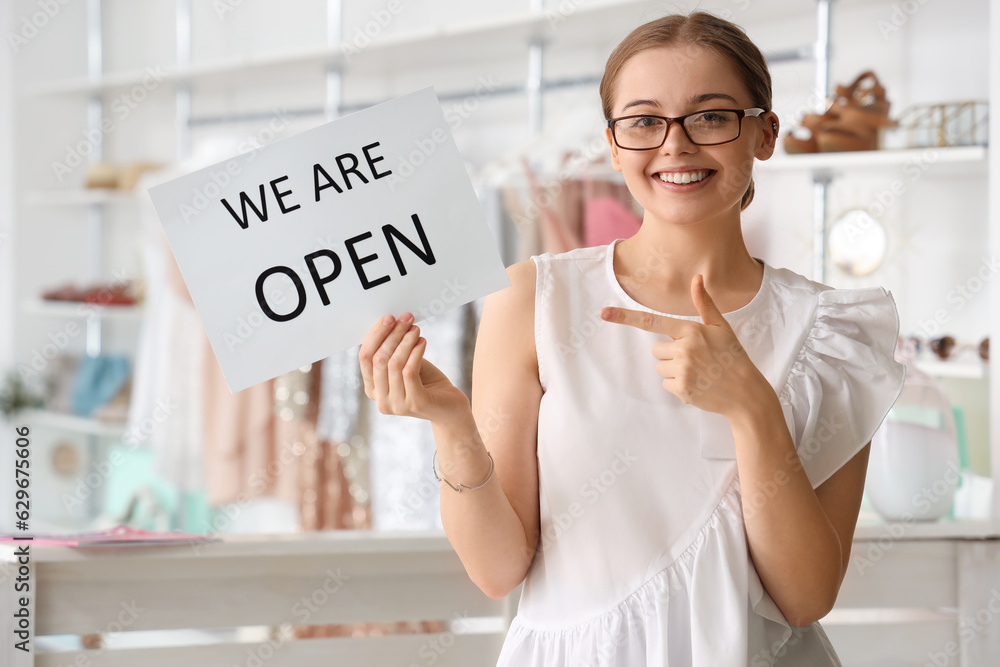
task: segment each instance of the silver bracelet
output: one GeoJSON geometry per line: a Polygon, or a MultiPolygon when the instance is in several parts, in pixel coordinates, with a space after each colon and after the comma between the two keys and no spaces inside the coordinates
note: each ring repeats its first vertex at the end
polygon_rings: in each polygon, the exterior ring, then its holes
{"type": "Polygon", "coordinates": [[[445,479],[439,476],[436,469],[436,449],[432,458],[432,470],[437,480],[444,482],[454,490],[459,493],[461,493],[463,488],[473,490],[483,487],[492,477],[494,473],[494,461],[490,452],[486,450],[491,462],[491,469],[486,479],[480,484],[476,486],[468,486],[460,483],[456,486],[452,484],[445,479]]]}

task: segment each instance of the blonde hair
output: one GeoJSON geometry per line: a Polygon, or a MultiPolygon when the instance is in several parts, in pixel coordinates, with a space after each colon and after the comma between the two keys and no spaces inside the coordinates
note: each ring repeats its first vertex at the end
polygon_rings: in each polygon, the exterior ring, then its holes
{"type": "MultiPolygon", "coordinates": [[[[729,21],[705,12],[696,12],[689,15],[669,15],[642,25],[633,30],[614,50],[608,59],[600,86],[600,92],[605,119],[610,119],[613,114],[614,85],[620,71],[629,58],[641,51],[651,48],[674,46],[680,44],[691,44],[711,49],[731,63],[750,94],[755,106],[770,110],[772,101],[772,84],[766,61],[758,47],[750,40],[743,29],[729,21]]],[[[752,176],[749,185],[741,200],[741,211],[749,205],[754,195],[754,184],[752,176]]]]}

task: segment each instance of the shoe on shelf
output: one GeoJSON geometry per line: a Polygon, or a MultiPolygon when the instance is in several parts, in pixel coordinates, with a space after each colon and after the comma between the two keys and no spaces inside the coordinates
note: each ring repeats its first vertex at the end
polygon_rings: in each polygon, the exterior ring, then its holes
{"type": "Polygon", "coordinates": [[[58,287],[42,291],[42,298],[45,300],[68,301],[79,301],[84,292],[71,283],[67,283],[58,287]]]}
{"type": "Polygon", "coordinates": [[[880,128],[891,126],[895,123],[889,119],[890,102],[886,99],[885,90],[873,71],[865,71],[859,75],[849,87],[837,86],[837,95],[831,108],[836,110],[837,120],[822,124],[817,135],[817,141],[820,152],[868,150],[876,150],[878,146],[878,133],[880,128]]]}
{"type": "Polygon", "coordinates": [[[792,154],[820,152],[817,137],[819,128],[826,123],[834,121],[838,118],[838,111],[831,106],[825,113],[821,114],[810,113],[805,115],[800,123],[800,127],[785,135],[783,143],[786,152],[792,154]]]}
{"type": "Polygon", "coordinates": [[[873,150],[878,149],[878,135],[881,128],[896,125],[888,116],[890,104],[885,95],[885,91],[873,71],[864,71],[848,86],[837,86],[835,97],[824,114],[806,114],[801,122],[801,129],[785,135],[783,144],[787,153],[837,152],[844,151],[873,150]]]}

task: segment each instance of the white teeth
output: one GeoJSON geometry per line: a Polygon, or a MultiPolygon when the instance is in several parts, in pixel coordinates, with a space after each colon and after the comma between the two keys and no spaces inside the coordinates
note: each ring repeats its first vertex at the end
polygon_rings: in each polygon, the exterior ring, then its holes
{"type": "Polygon", "coordinates": [[[709,171],[686,171],[684,172],[660,172],[659,177],[662,181],[675,184],[686,184],[700,181],[708,176],[709,171]]]}

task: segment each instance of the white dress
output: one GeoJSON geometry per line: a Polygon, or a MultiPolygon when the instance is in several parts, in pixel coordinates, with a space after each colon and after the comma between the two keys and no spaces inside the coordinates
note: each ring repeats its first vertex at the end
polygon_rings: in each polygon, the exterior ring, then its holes
{"type": "MultiPolygon", "coordinates": [[[[520,601],[497,662],[502,667],[737,667],[775,665],[841,665],[819,622],[800,628],[791,626],[763,587],[748,553],[733,434],[725,417],[685,404],[663,388],[650,348],[661,335],[599,319],[600,308],[609,305],[654,312],[630,298],[614,276],[612,260],[614,243],[532,256],[537,266],[535,336],[542,395],[539,411],[537,448],[541,529],[540,546],[524,581],[520,601]]],[[[754,364],[773,385],[812,488],[820,485],[869,442],[902,389],[905,367],[893,359],[899,325],[894,299],[883,287],[838,290],[765,262],[762,287],[748,305],[725,315],[754,364]]],[[[701,322],[700,316],[672,316],[701,322]]]]}

